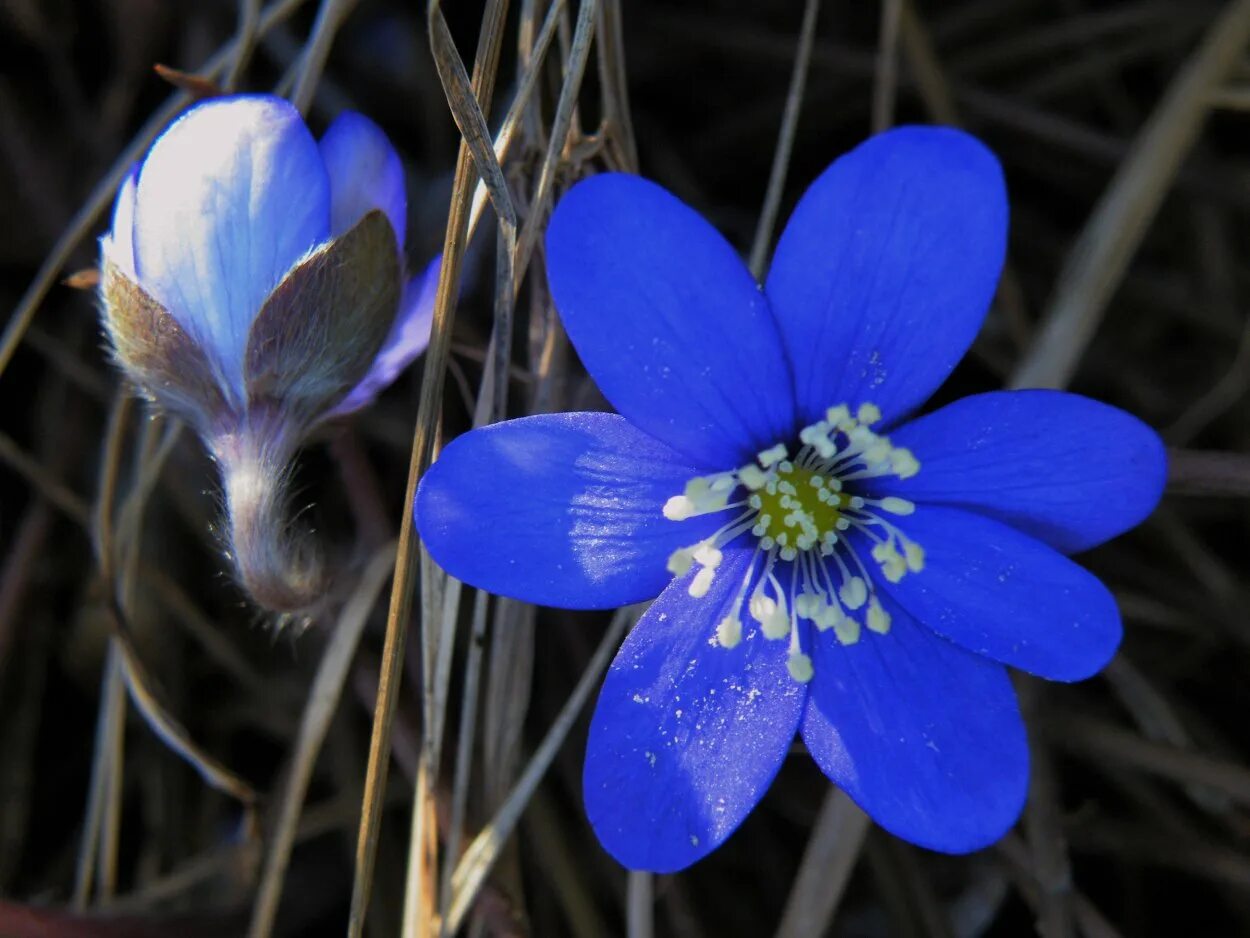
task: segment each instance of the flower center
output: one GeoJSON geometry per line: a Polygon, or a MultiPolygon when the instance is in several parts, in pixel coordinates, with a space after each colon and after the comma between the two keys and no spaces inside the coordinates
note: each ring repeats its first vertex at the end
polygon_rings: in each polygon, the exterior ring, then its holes
{"type": "Polygon", "coordinates": [[[850,505],[852,497],[842,494],[839,479],[783,460],[777,470],[778,479],[768,483],[747,501],[757,512],[757,527],[762,528],[761,537],[769,539],[783,547],[791,545],[798,550],[808,549],[820,543],[824,536],[839,531],[839,522],[843,517],[841,509],[850,505]]]}
{"type": "Polygon", "coordinates": [[[736,510],[731,519],[709,538],[672,553],[667,568],[678,577],[699,566],[687,589],[695,599],[706,595],[722,559],[721,547],[749,532],[756,540],[756,549],[729,614],[717,626],[717,641],[727,649],[741,641],[743,608],[767,639],[790,638],[789,671],[796,681],[807,682],[812,676],[811,658],[802,651],[797,620],[808,619],[821,631],[832,629],[841,643],[858,642],[862,627],[884,635],[890,628],[890,617],[881,604],[863,558],[847,534],[858,531],[887,582],[897,582],[906,574],[924,569],[924,550],[906,536],[886,517],[912,514],[914,504],[896,496],[871,498],[872,479],[889,476],[905,479],[918,473],[920,465],[912,454],[870,429],[881,417],[878,407],[864,403],[853,414],[845,404],[828,409],[825,419],[803,429],[794,458],[784,442],[758,454],[757,461],[733,471],[695,478],[665,504],[664,515],[671,520],[736,510]]]}

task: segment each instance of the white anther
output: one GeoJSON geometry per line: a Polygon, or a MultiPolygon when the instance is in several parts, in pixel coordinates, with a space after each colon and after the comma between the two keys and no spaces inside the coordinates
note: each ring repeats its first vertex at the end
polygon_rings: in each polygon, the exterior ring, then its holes
{"type": "Polygon", "coordinates": [[[817,594],[805,591],[795,598],[794,605],[796,613],[800,618],[813,619],[817,612],[823,605],[823,598],[817,594]]]}
{"type": "Polygon", "coordinates": [[[762,632],[767,639],[780,639],[788,636],[790,629],[789,617],[783,603],[779,605],[776,601],[762,593],[758,593],[751,598],[749,605],[749,610],[752,616],[760,623],[762,632]]]}
{"type": "Polygon", "coordinates": [[[889,441],[883,438],[879,438],[867,447],[863,454],[864,461],[870,465],[875,466],[882,464],[888,459],[892,451],[889,441]]]}
{"type": "Polygon", "coordinates": [[[846,580],[839,590],[839,596],[842,602],[848,609],[857,610],[863,605],[867,598],[868,592],[866,583],[861,577],[853,576],[846,580]]]}
{"type": "Polygon", "coordinates": [[[880,604],[875,594],[869,604],[866,619],[866,625],[870,630],[879,634],[886,634],[889,630],[891,623],[891,619],[889,615],[880,604]]]}
{"type": "Polygon", "coordinates": [[[909,515],[913,513],[915,509],[915,504],[908,500],[898,497],[892,496],[888,496],[878,501],[878,506],[884,511],[894,515],[903,516],[909,515]]]}
{"type": "Polygon", "coordinates": [[[819,630],[825,631],[840,624],[845,617],[840,606],[833,602],[823,604],[813,620],[819,630]]]}
{"type": "Polygon", "coordinates": [[[707,542],[702,542],[693,549],[693,559],[702,565],[714,569],[720,564],[723,558],[722,552],[712,544],[707,542]]]}
{"type": "Polygon", "coordinates": [[[691,499],[684,495],[677,495],[669,498],[663,508],[663,513],[666,518],[673,521],[679,521],[688,519],[696,514],[695,505],[691,499]]]}
{"type": "Polygon", "coordinates": [[[767,483],[769,476],[764,471],[754,464],[749,464],[738,471],[738,479],[745,487],[753,491],[760,489],[767,483]]]}
{"type": "Polygon", "coordinates": [[[826,420],[831,426],[835,427],[839,426],[850,418],[849,408],[844,404],[840,404],[829,408],[826,412],[826,420]]]}
{"type": "Polygon", "coordinates": [[[703,598],[708,592],[712,583],[715,572],[714,567],[706,566],[701,568],[691,581],[688,587],[688,593],[693,598],[703,598]]]}
{"type": "Polygon", "coordinates": [[[904,557],[900,555],[892,541],[876,543],[872,549],[872,556],[880,565],[884,575],[889,582],[896,583],[900,581],[907,571],[907,565],[904,557]]]}
{"type": "Polygon", "coordinates": [[[812,679],[814,672],[811,657],[801,652],[792,652],[787,659],[787,667],[792,678],[799,683],[807,683],[812,679]]]}
{"type": "Polygon", "coordinates": [[[860,640],[861,628],[860,623],[851,617],[843,616],[840,620],[834,623],[835,634],[839,642],[843,645],[851,645],[856,643],[860,640]]]}
{"type": "Polygon", "coordinates": [[[761,592],[756,592],[751,598],[748,605],[748,610],[751,616],[762,623],[764,619],[770,615],[776,610],[776,602],[770,597],[761,592]]]}
{"type": "Polygon", "coordinates": [[[718,644],[727,649],[731,649],[740,643],[742,636],[742,623],[736,615],[730,615],[721,620],[716,629],[716,637],[718,644]]]}
{"type": "Polygon", "coordinates": [[[881,419],[881,413],[878,407],[871,403],[864,403],[859,406],[856,415],[856,419],[863,424],[872,424],[881,419]]]}
{"type": "Polygon", "coordinates": [[[925,552],[922,546],[914,542],[908,541],[904,544],[904,553],[908,569],[912,572],[919,572],[923,570],[925,563],[925,552]]]}
{"type": "Polygon", "coordinates": [[[767,469],[772,467],[786,458],[788,453],[785,444],[779,443],[774,446],[759,453],[758,458],[760,465],[767,469]]]}
{"type": "Polygon", "coordinates": [[[920,468],[920,464],[909,450],[902,448],[895,448],[890,455],[890,464],[895,475],[902,479],[907,479],[917,474],[920,468]]]}

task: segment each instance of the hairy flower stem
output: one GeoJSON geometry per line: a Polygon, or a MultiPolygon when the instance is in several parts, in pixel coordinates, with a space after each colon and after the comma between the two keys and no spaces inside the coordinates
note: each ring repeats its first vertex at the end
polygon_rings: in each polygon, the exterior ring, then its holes
{"type": "Polygon", "coordinates": [[[323,555],[312,540],[311,533],[296,526],[288,519],[290,470],[294,449],[282,432],[271,433],[248,426],[240,431],[215,438],[211,448],[220,466],[225,497],[227,549],[239,583],[258,605],[275,612],[304,616],[313,613],[330,592],[330,578],[323,555]]]}

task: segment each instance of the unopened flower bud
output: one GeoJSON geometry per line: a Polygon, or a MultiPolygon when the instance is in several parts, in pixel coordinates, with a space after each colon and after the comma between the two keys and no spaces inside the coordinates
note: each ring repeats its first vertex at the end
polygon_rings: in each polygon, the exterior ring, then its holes
{"type": "Polygon", "coordinates": [[[381,130],[359,114],[343,114],[317,142],[289,102],[263,94],[213,98],[191,108],[161,136],[119,190],[111,230],[101,239],[103,319],[119,365],[143,393],[196,428],[222,467],[231,535],[230,552],[241,581],[261,604],[282,611],[299,611],[314,602],[324,583],[282,519],[288,463],[312,426],[364,406],[426,346],[437,261],[405,284],[403,248],[407,210],[402,163],[381,130]]]}

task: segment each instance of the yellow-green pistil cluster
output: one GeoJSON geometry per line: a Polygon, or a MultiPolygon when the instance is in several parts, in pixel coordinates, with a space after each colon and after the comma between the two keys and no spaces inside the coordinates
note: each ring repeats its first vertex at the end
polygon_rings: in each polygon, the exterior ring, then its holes
{"type": "Polygon", "coordinates": [[[812,659],[802,650],[797,620],[811,620],[820,631],[833,629],[839,641],[849,645],[859,640],[863,626],[882,635],[889,630],[890,618],[877,597],[863,559],[846,535],[852,530],[860,531],[871,544],[871,556],[888,582],[897,582],[907,573],[923,569],[925,552],[884,516],[911,514],[915,505],[899,497],[871,498],[855,493],[863,480],[890,475],[906,480],[920,470],[914,455],[869,428],[882,416],[876,406],[864,403],[853,414],[847,404],[830,408],[823,419],[800,432],[800,447],[792,459],[784,443],[759,453],[756,461],[733,471],[693,479],[664,505],[664,515],[672,521],[739,508],[739,513],[712,536],[672,554],[667,567],[677,576],[699,566],[687,589],[696,599],[707,594],[722,558],[721,547],[749,531],[757,540],[755,552],[729,614],[718,624],[716,638],[723,647],[732,648],[742,639],[742,606],[768,639],[790,638],[789,670],[794,679],[804,683],[812,677],[812,659]],[[794,566],[788,591],[777,575],[778,561],[794,566]],[[762,573],[754,575],[762,556],[762,573]]]}

